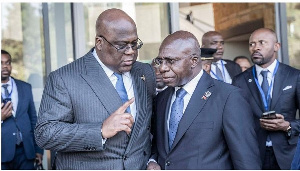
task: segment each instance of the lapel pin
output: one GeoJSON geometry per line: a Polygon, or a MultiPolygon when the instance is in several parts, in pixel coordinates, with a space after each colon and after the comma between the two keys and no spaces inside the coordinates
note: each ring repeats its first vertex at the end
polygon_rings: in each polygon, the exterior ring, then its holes
{"type": "Polygon", "coordinates": [[[249,79],[248,82],[252,82],[252,79],[249,79]]]}
{"type": "Polygon", "coordinates": [[[145,80],[146,79],[144,75],[143,74],[141,78],[144,82],[145,80]]]}
{"type": "Polygon", "coordinates": [[[208,97],[210,97],[211,93],[210,91],[206,91],[204,95],[203,94],[202,99],[207,100],[208,97]]]}

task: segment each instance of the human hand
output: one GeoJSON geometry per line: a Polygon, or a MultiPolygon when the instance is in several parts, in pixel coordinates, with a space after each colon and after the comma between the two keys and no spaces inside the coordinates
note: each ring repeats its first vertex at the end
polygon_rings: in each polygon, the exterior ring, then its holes
{"type": "Polygon", "coordinates": [[[8,102],[4,105],[4,103],[1,104],[1,120],[3,121],[10,117],[12,114],[12,102],[10,101],[8,102]]]}
{"type": "Polygon", "coordinates": [[[42,164],[42,159],[43,155],[39,153],[36,153],[36,160],[38,161],[38,165],[42,164]]]}
{"type": "Polygon", "coordinates": [[[148,163],[147,170],[161,170],[161,167],[155,162],[151,161],[148,163]]]}
{"type": "Polygon", "coordinates": [[[261,127],[269,131],[286,131],[288,127],[290,124],[289,122],[284,120],[284,116],[280,114],[276,114],[276,119],[260,119],[260,123],[261,127]]]}
{"type": "Polygon", "coordinates": [[[108,138],[112,137],[121,131],[125,131],[128,135],[129,134],[131,133],[131,129],[134,122],[134,120],[131,114],[127,113],[125,113],[126,109],[134,102],[134,98],[133,98],[126,102],[119,108],[113,113],[103,122],[102,129],[102,137],[104,138],[108,138]]]}

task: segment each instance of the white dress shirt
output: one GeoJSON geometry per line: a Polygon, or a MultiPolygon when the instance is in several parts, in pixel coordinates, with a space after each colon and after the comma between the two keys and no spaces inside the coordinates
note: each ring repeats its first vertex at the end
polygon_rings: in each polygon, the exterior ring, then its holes
{"type": "Polygon", "coordinates": [[[7,88],[9,93],[11,93],[11,95],[10,96],[13,107],[13,109],[12,113],[15,118],[18,104],[18,92],[16,84],[13,78],[11,77],[9,77],[9,79],[7,83],[1,83],[1,91],[2,98],[8,98],[6,97],[5,96],[5,91],[3,87],[2,86],[2,85],[7,84],[8,84],[8,87],[7,88]]]}
{"type": "MultiPolygon", "coordinates": [[[[189,102],[192,96],[199,81],[203,74],[203,70],[201,70],[198,75],[189,82],[182,87],[185,91],[187,91],[187,93],[184,97],[183,100],[184,98],[184,104],[183,113],[184,113],[189,102]]],[[[181,87],[175,87],[175,90],[173,96],[172,94],[171,104],[169,110],[167,123],[168,131],[169,129],[169,122],[170,118],[171,110],[172,105],[176,98],[176,91],[180,89],[181,87]]]]}
{"type": "MultiPolygon", "coordinates": [[[[261,71],[268,71],[267,76],[269,86],[271,85],[271,81],[273,82],[272,86],[270,90],[270,98],[272,98],[273,87],[274,85],[274,80],[273,76],[275,69],[276,65],[278,61],[275,59],[273,63],[268,67],[267,68],[263,68],[257,65],[255,65],[256,70],[256,74],[258,81],[260,85],[260,87],[263,81],[263,76],[261,75],[261,71]]],[[[266,141],[266,146],[272,146],[272,141],[266,141]]]]}
{"type": "MultiPolygon", "coordinates": [[[[229,74],[225,66],[226,63],[227,65],[227,62],[223,60],[220,60],[216,62],[216,63],[218,67],[221,71],[224,78],[224,82],[231,84],[232,83],[232,79],[229,74]],[[223,65],[222,67],[222,63],[223,61],[223,65]],[[224,67],[224,71],[223,69],[224,67]]],[[[218,73],[216,71],[216,67],[215,65],[211,65],[211,72],[210,74],[212,78],[217,79],[216,75],[214,74],[218,73]]]]}
{"type": "MultiPolygon", "coordinates": [[[[123,80],[126,91],[127,91],[128,99],[130,99],[134,97],[134,92],[132,80],[130,72],[126,72],[122,74],[122,76],[123,80]]],[[[94,56],[99,63],[110,80],[114,87],[116,87],[117,78],[114,74],[114,72],[103,64],[99,58],[96,52],[96,50],[94,50],[93,53],[94,56]]],[[[136,105],[135,100],[130,106],[131,115],[132,115],[134,120],[135,120],[136,114],[136,105]]]]}

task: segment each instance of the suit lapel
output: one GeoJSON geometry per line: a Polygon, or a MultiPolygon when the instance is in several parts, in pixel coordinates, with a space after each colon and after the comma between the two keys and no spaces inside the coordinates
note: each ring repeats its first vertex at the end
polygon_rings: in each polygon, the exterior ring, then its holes
{"type": "Polygon", "coordinates": [[[201,111],[209,98],[205,100],[203,99],[202,98],[205,93],[205,92],[209,91],[213,96],[213,81],[211,77],[205,72],[203,72],[203,74],[191,98],[182,118],[179,124],[178,128],[171,150],[173,149],[185,133],[194,120],[201,111]]]}
{"type": "Polygon", "coordinates": [[[98,62],[95,58],[92,53],[93,48],[89,53],[84,56],[86,70],[86,74],[81,74],[81,76],[87,83],[89,85],[96,95],[108,112],[110,114],[112,113],[119,108],[122,104],[122,102],[117,92],[111,82],[102,68],[98,62]]]}
{"type": "Polygon", "coordinates": [[[289,71],[285,70],[285,67],[281,64],[279,63],[278,69],[275,76],[274,81],[273,89],[272,94],[271,105],[270,110],[275,108],[277,102],[283,91],[282,92],[283,86],[283,84],[288,77],[289,71]]]}
{"type": "Polygon", "coordinates": [[[143,77],[144,76],[142,72],[142,69],[138,67],[137,63],[136,62],[133,66],[133,67],[130,72],[132,77],[134,92],[135,101],[136,105],[136,113],[135,122],[132,130],[131,137],[129,142],[125,153],[127,153],[130,151],[131,147],[134,143],[137,137],[138,137],[139,131],[141,127],[146,127],[149,125],[145,125],[145,118],[148,113],[147,112],[147,108],[148,104],[147,99],[147,89],[145,81],[140,77],[143,77]]]}
{"type": "Polygon", "coordinates": [[[163,113],[158,113],[159,116],[165,116],[161,118],[164,120],[163,121],[163,138],[164,144],[166,151],[166,153],[169,153],[170,149],[169,148],[169,144],[168,135],[169,137],[168,130],[168,123],[167,123],[170,107],[171,109],[171,102],[173,94],[174,94],[175,88],[171,87],[169,87],[168,89],[167,87],[166,93],[164,93],[163,99],[161,104],[158,105],[161,106],[158,111],[163,113]]]}
{"type": "Polygon", "coordinates": [[[24,89],[23,91],[23,86],[21,86],[20,82],[18,80],[14,79],[16,86],[16,88],[18,92],[18,101],[17,110],[15,114],[15,117],[19,117],[20,113],[21,114],[20,110],[22,109],[22,105],[26,103],[22,101],[24,101],[24,97],[26,96],[25,93],[24,89]]]}
{"type": "Polygon", "coordinates": [[[244,71],[248,73],[245,76],[245,81],[250,91],[250,92],[254,99],[257,104],[261,110],[262,111],[264,111],[264,108],[262,98],[258,88],[256,84],[255,79],[253,75],[253,69],[254,65],[250,70],[244,71]]]}

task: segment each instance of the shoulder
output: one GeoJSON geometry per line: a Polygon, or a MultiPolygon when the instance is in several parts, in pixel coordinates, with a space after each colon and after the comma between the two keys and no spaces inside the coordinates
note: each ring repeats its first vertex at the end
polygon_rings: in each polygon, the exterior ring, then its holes
{"type": "Polygon", "coordinates": [[[27,88],[31,88],[31,84],[28,83],[24,81],[13,78],[13,79],[15,82],[17,86],[22,86],[27,88]]]}
{"type": "Polygon", "coordinates": [[[280,63],[279,67],[281,67],[283,71],[288,71],[292,73],[293,74],[299,75],[300,74],[300,70],[297,69],[288,65],[281,63],[280,63]]]}

